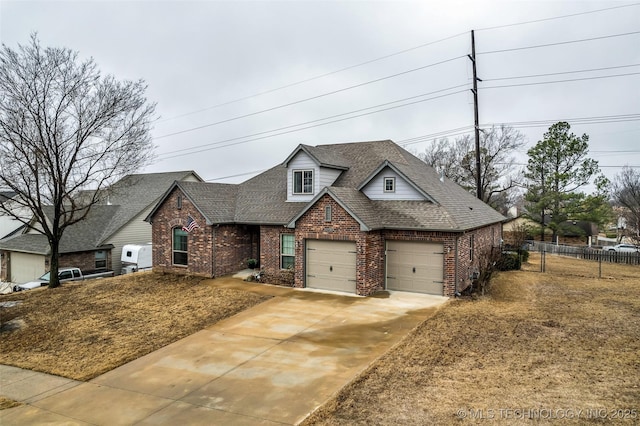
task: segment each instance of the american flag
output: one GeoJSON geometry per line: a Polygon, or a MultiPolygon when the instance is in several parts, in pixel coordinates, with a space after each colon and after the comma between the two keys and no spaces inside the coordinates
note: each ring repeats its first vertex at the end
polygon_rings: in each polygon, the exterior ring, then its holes
{"type": "Polygon", "coordinates": [[[182,230],[189,232],[193,231],[195,228],[199,228],[199,226],[195,220],[190,216],[188,216],[186,225],[182,227],[182,230]]]}

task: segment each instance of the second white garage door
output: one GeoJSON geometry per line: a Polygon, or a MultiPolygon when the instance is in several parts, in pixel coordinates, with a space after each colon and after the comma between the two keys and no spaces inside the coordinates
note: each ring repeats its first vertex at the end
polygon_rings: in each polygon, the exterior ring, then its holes
{"type": "Polygon", "coordinates": [[[405,241],[387,241],[387,266],[386,270],[387,284],[387,289],[431,294],[438,295],[443,295],[444,273],[444,261],[443,244],[405,241]]]}
{"type": "Polygon", "coordinates": [[[323,240],[307,240],[306,245],[306,287],[313,288],[346,292],[355,293],[356,289],[356,242],[323,240]]]}

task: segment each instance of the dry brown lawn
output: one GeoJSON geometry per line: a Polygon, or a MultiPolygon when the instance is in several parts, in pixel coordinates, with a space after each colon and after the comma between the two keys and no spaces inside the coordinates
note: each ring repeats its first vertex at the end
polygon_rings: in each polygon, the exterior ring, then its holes
{"type": "Polygon", "coordinates": [[[308,419],[305,424],[339,425],[344,424],[486,424],[489,420],[503,424],[525,424],[554,423],[563,417],[562,424],[640,424],[640,266],[609,266],[607,278],[586,277],[584,271],[593,267],[583,261],[547,255],[547,264],[555,273],[539,274],[539,257],[533,253],[523,271],[500,273],[494,280],[490,296],[452,301],[411,333],[407,338],[377,361],[308,419]]]}
{"type": "Polygon", "coordinates": [[[65,284],[57,289],[44,288],[0,296],[0,302],[20,301],[16,306],[0,308],[0,363],[58,375],[78,380],[87,380],[198,331],[224,318],[231,316],[268,298],[252,293],[206,285],[201,278],[151,273],[138,273],[107,279],[65,284]]]}

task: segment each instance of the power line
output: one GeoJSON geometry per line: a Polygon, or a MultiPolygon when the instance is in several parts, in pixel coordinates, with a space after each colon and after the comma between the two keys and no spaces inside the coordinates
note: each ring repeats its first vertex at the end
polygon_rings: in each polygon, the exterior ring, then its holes
{"type": "MultiPolygon", "coordinates": [[[[213,146],[190,152],[165,157],[160,159],[162,161],[173,158],[207,151],[246,143],[254,141],[273,137],[327,125],[348,120],[382,112],[390,110],[404,107],[441,98],[461,93],[465,93],[467,89],[462,90],[430,98],[424,99],[390,107],[353,116],[317,124],[297,129],[290,130],[274,134],[231,143],[225,145],[213,146]]],[[[222,143],[225,141],[219,141],[207,145],[209,146],[222,143]]],[[[243,139],[241,138],[233,138],[236,139],[243,139]]]]}
{"type": "MultiPolygon", "coordinates": [[[[457,60],[466,57],[463,55],[441,61],[387,76],[354,85],[300,100],[276,106],[262,110],[199,126],[160,136],[154,138],[155,140],[186,133],[218,125],[272,111],[317,99],[360,87],[421,70],[457,60]]],[[[496,53],[524,49],[585,41],[607,38],[640,33],[640,31],[636,32],[605,36],[596,38],[534,46],[493,51],[478,53],[479,54],[496,53]]],[[[636,73],[631,73],[621,75],[594,77],[579,79],[520,84],[524,86],[528,85],[547,84],[574,81],[616,77],[638,74],[636,73]]],[[[504,86],[483,87],[480,89],[490,89],[497,88],[516,87],[521,85],[506,85],[504,86]]],[[[525,78],[523,77],[510,77],[513,78],[525,78]]]]}
{"type": "Polygon", "coordinates": [[[523,25],[548,21],[552,20],[561,19],[583,15],[597,13],[617,9],[636,6],[640,5],[640,3],[631,4],[606,8],[595,10],[576,13],[558,16],[554,17],[544,18],[516,23],[508,24],[477,29],[477,31],[482,31],[491,30],[509,27],[523,25]]]}
{"type": "Polygon", "coordinates": [[[482,55],[500,53],[523,50],[547,47],[561,45],[572,44],[605,39],[632,35],[639,34],[640,31],[636,31],[634,32],[622,33],[590,38],[575,40],[559,42],[537,45],[512,48],[481,52],[478,52],[477,55],[482,55]]]}
{"type": "Polygon", "coordinates": [[[261,170],[256,170],[232,175],[214,178],[205,180],[207,182],[211,182],[219,180],[223,180],[225,179],[243,176],[259,173],[261,173],[269,169],[259,169],[261,170]]]}
{"type": "Polygon", "coordinates": [[[489,86],[481,87],[480,90],[490,89],[505,88],[518,87],[538,85],[547,84],[552,84],[570,82],[583,81],[600,79],[621,77],[637,75],[640,75],[640,71],[636,73],[631,73],[601,76],[588,77],[571,79],[540,82],[523,83],[507,85],[495,86],[489,86]]]}
{"type": "Polygon", "coordinates": [[[311,97],[265,109],[219,121],[191,128],[168,134],[155,137],[156,140],[198,130],[241,119],[299,104],[349,90],[403,75],[446,63],[466,57],[466,55],[451,58],[435,63],[430,64],[391,75],[372,80],[354,85],[318,95],[311,97]]]}
{"type": "Polygon", "coordinates": [[[312,81],[342,72],[366,65],[373,63],[428,46],[443,42],[466,34],[466,32],[450,36],[431,42],[425,43],[376,58],[353,65],[312,77],[271,89],[235,99],[201,109],[158,121],[163,122],[182,117],[217,108],[260,96],[278,91],[312,81]]]}
{"type": "Polygon", "coordinates": [[[164,155],[187,151],[207,146],[217,145],[223,143],[276,132],[315,123],[332,119],[358,113],[368,110],[394,104],[395,103],[404,102],[409,100],[432,95],[438,93],[444,92],[462,87],[468,86],[468,84],[463,84],[431,92],[413,96],[376,105],[329,116],[304,122],[255,133],[238,137],[227,139],[220,141],[206,144],[195,147],[185,148],[171,151],[164,153],[164,155]]]}
{"type": "Polygon", "coordinates": [[[640,66],[640,64],[628,64],[630,65],[625,65],[608,67],[588,69],[559,72],[552,73],[536,74],[529,75],[508,77],[490,78],[483,78],[482,81],[484,82],[504,80],[515,79],[534,78],[567,74],[580,73],[600,71],[633,67],[640,66]]]}
{"type": "MultiPolygon", "coordinates": [[[[228,105],[256,97],[271,93],[319,79],[342,72],[380,61],[412,51],[462,36],[467,34],[467,32],[463,32],[454,35],[408,48],[379,57],[342,68],[281,86],[234,99],[204,108],[163,119],[156,120],[156,122],[164,122],[228,105]]],[[[639,2],[634,4],[624,5],[583,12],[533,20],[476,29],[476,31],[484,31],[541,22],[597,13],[617,9],[636,6],[640,5],[639,2]]]]}
{"type": "MultiPolygon", "coordinates": [[[[486,128],[504,126],[516,128],[543,127],[562,121],[568,122],[572,124],[601,124],[614,123],[628,121],[640,121],[640,114],[623,114],[619,115],[585,117],[581,117],[554,119],[531,121],[507,122],[495,123],[484,123],[479,127],[486,128]]],[[[469,126],[461,127],[436,133],[423,135],[397,141],[398,145],[406,146],[422,142],[426,142],[444,136],[453,136],[470,134],[475,126],[469,126]]],[[[631,153],[637,151],[627,151],[631,153]]]]}
{"type": "Polygon", "coordinates": [[[556,123],[560,121],[568,122],[571,124],[598,124],[613,123],[631,121],[640,121],[640,114],[622,114],[620,115],[586,117],[581,117],[553,119],[530,121],[511,122],[491,123],[482,124],[482,127],[499,126],[507,126],[516,128],[537,127],[547,126],[547,125],[556,123]]]}

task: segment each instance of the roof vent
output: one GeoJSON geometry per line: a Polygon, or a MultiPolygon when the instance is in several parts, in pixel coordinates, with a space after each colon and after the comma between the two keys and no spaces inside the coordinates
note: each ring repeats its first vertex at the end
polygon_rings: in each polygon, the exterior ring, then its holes
{"type": "Polygon", "coordinates": [[[440,175],[440,180],[443,184],[444,182],[444,172],[445,171],[441,170],[440,175]]]}

